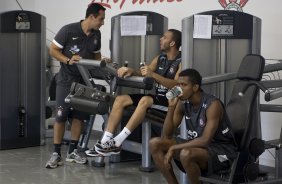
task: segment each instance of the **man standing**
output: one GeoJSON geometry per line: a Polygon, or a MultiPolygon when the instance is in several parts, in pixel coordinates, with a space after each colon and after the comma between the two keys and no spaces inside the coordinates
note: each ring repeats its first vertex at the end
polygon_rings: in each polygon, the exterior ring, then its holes
{"type": "Polygon", "coordinates": [[[236,152],[237,148],[234,137],[227,114],[220,100],[213,96],[202,91],[201,86],[201,82],[202,78],[196,69],[187,69],[179,73],[178,86],[182,89],[182,93],[179,96],[169,100],[168,110],[163,129],[162,137],[154,138],[150,140],[150,149],[155,163],[166,179],[169,184],[177,183],[177,180],[173,171],[171,163],[172,159],[174,159],[176,164],[182,171],[187,173],[189,179],[192,184],[200,183],[199,178],[202,171],[215,172],[230,167],[231,163],[236,156],[236,152]],[[174,131],[180,124],[184,116],[187,130],[187,140],[176,137],[173,136],[174,131]]]}
{"type": "Polygon", "coordinates": [[[68,152],[65,161],[83,164],[87,163],[87,158],[83,154],[79,154],[77,150],[78,141],[81,134],[83,120],[87,120],[89,118],[88,114],[75,110],[71,110],[69,104],[64,103],[65,97],[69,94],[71,85],[74,82],[84,83],[76,64],[82,58],[100,60],[101,56],[100,50],[101,46],[101,34],[99,29],[104,23],[106,9],[98,3],[92,3],[87,7],[85,19],[78,22],[66,25],[62,27],[55,37],[50,47],[50,55],[60,62],[61,67],[56,79],[56,106],[57,110],[56,121],[54,125],[54,151],[50,159],[46,164],[46,168],[55,168],[62,164],[61,153],[61,144],[64,133],[66,120],[71,119],[71,139],[68,152]]]}

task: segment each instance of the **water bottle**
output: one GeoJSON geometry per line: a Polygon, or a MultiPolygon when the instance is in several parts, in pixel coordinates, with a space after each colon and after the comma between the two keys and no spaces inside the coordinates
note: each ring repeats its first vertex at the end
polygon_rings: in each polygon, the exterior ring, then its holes
{"type": "Polygon", "coordinates": [[[166,93],[166,98],[168,99],[172,99],[180,95],[181,93],[182,95],[182,91],[181,87],[177,86],[173,88],[166,93]]]}

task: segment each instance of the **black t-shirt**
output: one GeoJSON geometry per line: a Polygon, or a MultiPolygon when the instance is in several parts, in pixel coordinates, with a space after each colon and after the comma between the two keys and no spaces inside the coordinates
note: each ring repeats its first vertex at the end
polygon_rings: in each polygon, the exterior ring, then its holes
{"type": "MultiPolygon", "coordinates": [[[[99,30],[93,30],[91,34],[87,36],[83,31],[81,25],[82,21],[74,23],[70,24],[69,24],[62,27],[55,37],[53,41],[53,43],[57,46],[62,49],[62,53],[66,56],[70,58],[74,55],[78,55],[82,57],[84,59],[94,59],[94,54],[100,52],[101,44],[101,34],[99,30]]],[[[76,65],[76,64],[72,65],[68,65],[64,63],[61,62],[61,68],[60,72],[62,72],[68,75],[75,77],[80,77],[80,74],[76,65]]]]}
{"type": "MultiPolygon", "coordinates": [[[[206,112],[208,108],[213,101],[218,100],[215,96],[202,92],[201,104],[200,105],[198,109],[193,109],[192,105],[188,102],[184,102],[182,110],[185,115],[185,119],[187,131],[187,136],[188,140],[191,140],[201,136],[205,128],[207,121],[206,112]]],[[[230,121],[225,110],[224,109],[224,114],[222,119],[221,119],[219,123],[218,128],[211,142],[212,143],[220,143],[236,145],[233,132],[232,130],[230,121]]]]}
{"type": "MultiPolygon", "coordinates": [[[[172,79],[174,79],[177,72],[179,68],[179,64],[181,63],[181,52],[179,52],[179,53],[173,60],[169,60],[167,59],[167,55],[163,53],[159,56],[157,63],[157,68],[155,72],[160,75],[167,78],[172,79]]],[[[166,87],[158,83],[156,83],[156,94],[159,95],[165,96],[168,90],[166,87]]]]}

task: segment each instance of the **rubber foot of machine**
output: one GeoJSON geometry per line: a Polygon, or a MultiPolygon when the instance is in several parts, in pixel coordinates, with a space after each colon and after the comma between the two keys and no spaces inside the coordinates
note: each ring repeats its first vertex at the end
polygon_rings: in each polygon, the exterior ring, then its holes
{"type": "Polygon", "coordinates": [[[100,162],[98,162],[94,160],[92,162],[91,160],[91,165],[95,167],[105,167],[105,162],[104,161],[100,162]]]}
{"type": "Polygon", "coordinates": [[[153,167],[141,167],[143,166],[139,167],[139,170],[143,172],[153,172],[154,171],[153,167]]]}

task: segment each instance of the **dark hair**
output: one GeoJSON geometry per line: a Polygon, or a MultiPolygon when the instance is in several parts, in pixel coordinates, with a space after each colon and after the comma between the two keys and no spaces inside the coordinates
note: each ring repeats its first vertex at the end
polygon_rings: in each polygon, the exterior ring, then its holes
{"type": "Polygon", "coordinates": [[[91,3],[88,7],[86,11],[86,16],[85,18],[89,17],[92,13],[96,18],[99,14],[100,10],[104,11],[107,9],[105,8],[100,4],[98,3],[91,3]]]}
{"type": "Polygon", "coordinates": [[[167,31],[172,32],[173,36],[173,40],[175,41],[176,48],[179,49],[181,45],[181,38],[182,40],[181,35],[182,34],[181,31],[174,29],[170,29],[167,31]]]}
{"type": "Polygon", "coordinates": [[[179,74],[179,76],[185,76],[189,77],[189,78],[193,85],[196,84],[200,85],[198,86],[201,87],[202,81],[202,77],[198,71],[194,69],[186,69],[182,71],[179,74]]]}

